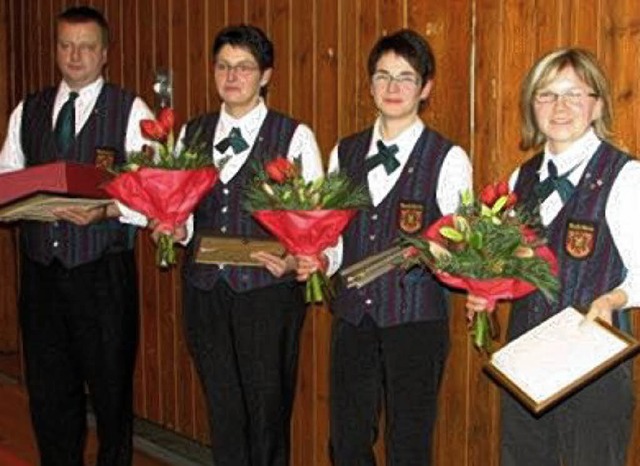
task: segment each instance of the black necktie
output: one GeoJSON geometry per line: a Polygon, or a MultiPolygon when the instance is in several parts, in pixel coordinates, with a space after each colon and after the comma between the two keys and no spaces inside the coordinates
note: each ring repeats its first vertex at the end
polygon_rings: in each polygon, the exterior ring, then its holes
{"type": "Polygon", "coordinates": [[[236,127],[233,127],[228,136],[220,141],[215,147],[220,153],[224,154],[229,147],[231,147],[234,153],[237,154],[243,151],[249,147],[249,146],[245,139],[242,137],[240,129],[236,127]]]}
{"type": "Polygon", "coordinates": [[[61,108],[56,121],[54,132],[58,153],[62,154],[66,152],[73,142],[75,138],[75,111],[74,102],[78,96],[78,92],[70,92],[67,100],[61,108]]]}
{"type": "Polygon", "coordinates": [[[380,139],[377,142],[378,153],[366,159],[365,164],[367,170],[369,171],[382,164],[384,166],[385,170],[388,175],[395,171],[400,165],[400,163],[395,156],[399,149],[397,145],[386,146],[380,139]]]}
{"type": "Polygon", "coordinates": [[[576,187],[568,180],[568,178],[577,166],[560,176],[558,176],[558,171],[556,165],[551,161],[549,161],[547,166],[548,172],[548,177],[534,188],[539,200],[543,201],[556,190],[558,192],[563,203],[565,203],[571,196],[576,187]]]}

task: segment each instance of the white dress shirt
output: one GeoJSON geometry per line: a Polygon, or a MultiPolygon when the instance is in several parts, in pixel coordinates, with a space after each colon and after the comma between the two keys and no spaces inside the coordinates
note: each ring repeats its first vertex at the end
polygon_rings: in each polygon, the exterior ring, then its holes
{"type": "MultiPolygon", "coordinates": [[[[10,116],[7,136],[0,152],[0,174],[25,168],[25,155],[22,148],[20,135],[22,122],[24,101],[20,101],[10,116]]],[[[141,99],[135,97],[129,116],[125,139],[125,151],[130,152],[140,150],[143,145],[150,142],[141,134],[139,120],[154,118],[153,113],[141,99]]],[[[74,104],[75,108],[75,133],[79,134],[92,112],[104,84],[104,79],[100,76],[97,80],[77,91],[79,95],[74,104]]],[[[67,100],[71,90],[64,80],[59,85],[54,103],[52,118],[52,129],[55,128],[55,122],[62,106],[67,100]]],[[[146,219],[138,213],[119,203],[117,203],[122,213],[121,221],[139,225],[146,225],[146,219]]]]}
{"type": "MultiPolygon", "coordinates": [[[[400,166],[389,175],[381,164],[369,171],[367,179],[369,192],[374,206],[379,206],[396,185],[416,143],[425,128],[424,123],[419,119],[393,139],[385,139],[382,135],[380,117],[374,124],[372,137],[367,156],[369,158],[378,153],[377,141],[381,140],[386,146],[397,145],[399,150],[396,154],[396,159],[400,162],[400,166]]],[[[472,167],[466,152],[459,146],[453,145],[446,155],[441,168],[436,189],[436,200],[439,208],[443,215],[454,213],[459,206],[461,193],[472,188],[472,167]]],[[[334,274],[342,264],[343,254],[342,237],[337,245],[324,251],[329,261],[328,274],[334,274]]],[[[330,173],[339,171],[338,144],[331,151],[328,170],[330,173]]]]}
{"type": "MultiPolygon", "coordinates": [[[[219,182],[227,184],[234,178],[247,161],[262,125],[268,113],[268,109],[261,98],[259,104],[246,114],[239,118],[235,118],[227,112],[225,104],[221,105],[220,116],[216,127],[212,149],[212,157],[215,165],[219,166],[221,162],[225,161],[220,173],[219,182]],[[223,154],[216,149],[215,145],[228,136],[233,127],[239,128],[242,136],[249,145],[245,150],[236,155],[230,146],[223,154]]],[[[303,176],[308,182],[324,176],[321,155],[314,134],[307,125],[300,123],[293,134],[286,157],[290,160],[300,160],[303,176]]],[[[188,244],[193,234],[193,214],[186,223],[187,231],[187,237],[183,244],[188,244]]],[[[176,150],[181,150],[186,130],[186,125],[181,129],[176,150]]]]}
{"type": "MultiPolygon", "coordinates": [[[[627,276],[618,287],[627,294],[627,307],[640,307],[640,249],[636,244],[638,232],[640,231],[640,215],[636,212],[640,203],[640,162],[632,160],[621,169],[611,189],[605,210],[605,217],[615,245],[627,270],[627,276]]],[[[558,169],[558,174],[561,175],[576,167],[567,179],[577,186],[591,158],[602,142],[591,129],[564,152],[553,154],[545,147],[543,159],[539,173],[539,178],[542,182],[548,177],[547,162],[552,160],[558,169]]],[[[558,192],[554,192],[540,204],[540,214],[543,225],[548,226],[559,213],[563,204],[558,192]]],[[[515,187],[519,174],[519,167],[510,178],[511,188],[515,187]]]]}

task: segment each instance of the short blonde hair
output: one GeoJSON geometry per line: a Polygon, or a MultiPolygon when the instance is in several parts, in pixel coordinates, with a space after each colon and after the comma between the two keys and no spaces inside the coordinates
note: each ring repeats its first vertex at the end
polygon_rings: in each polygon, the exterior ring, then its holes
{"type": "Polygon", "coordinates": [[[587,85],[591,87],[602,103],[602,110],[599,118],[593,122],[594,131],[602,139],[606,139],[611,135],[612,115],[612,106],[610,88],[606,76],[594,55],[587,50],[576,48],[564,48],[549,53],[537,61],[528,73],[523,83],[521,94],[521,148],[525,150],[537,148],[547,140],[538,127],[534,112],[534,100],[536,92],[555,78],[564,68],[571,67],[575,72],[587,85]]]}

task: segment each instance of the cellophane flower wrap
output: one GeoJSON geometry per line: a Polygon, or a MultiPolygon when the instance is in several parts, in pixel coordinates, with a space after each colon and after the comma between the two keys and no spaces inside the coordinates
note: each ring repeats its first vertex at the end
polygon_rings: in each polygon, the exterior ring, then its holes
{"type": "Polygon", "coordinates": [[[515,193],[510,192],[506,181],[484,187],[477,201],[469,191],[462,195],[461,205],[455,214],[444,216],[428,227],[420,238],[404,238],[412,246],[403,265],[409,267],[418,264],[430,266],[439,280],[450,287],[465,290],[471,294],[484,298],[488,302],[486,311],[474,314],[471,330],[474,346],[483,352],[490,352],[492,345],[492,324],[488,314],[494,310],[496,301],[520,298],[538,289],[550,300],[554,300],[559,286],[557,275],[557,260],[541,236],[536,233],[537,222],[527,218],[528,214],[515,208],[517,200],[515,193]]]}
{"type": "Polygon", "coordinates": [[[204,152],[204,145],[197,142],[198,131],[192,141],[184,141],[179,152],[175,153],[174,127],[175,117],[173,109],[166,106],[160,110],[155,120],[141,120],[140,125],[143,136],[155,144],[144,146],[141,151],[128,154],[128,162],[119,171],[116,177],[105,186],[105,190],[114,198],[131,208],[158,222],[157,228],[163,232],[159,238],[156,259],[157,264],[166,268],[176,263],[176,255],[172,234],[177,226],[184,224],[199,202],[214,186],[218,178],[218,171],[213,164],[212,157],[204,152]]]}
{"type": "Polygon", "coordinates": [[[343,231],[359,209],[370,203],[368,194],[363,187],[356,187],[342,174],[336,173],[308,182],[303,178],[301,168],[298,162],[292,162],[281,156],[266,163],[263,168],[258,170],[246,193],[245,207],[264,228],[277,238],[290,254],[315,257],[319,269],[307,279],[305,298],[307,303],[321,303],[332,293],[321,256],[323,250],[336,244],[343,231]]]}

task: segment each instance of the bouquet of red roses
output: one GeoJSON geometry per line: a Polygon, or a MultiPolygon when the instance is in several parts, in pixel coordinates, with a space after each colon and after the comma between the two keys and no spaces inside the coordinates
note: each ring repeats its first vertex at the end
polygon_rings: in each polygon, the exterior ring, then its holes
{"type": "Polygon", "coordinates": [[[171,234],[177,226],[183,224],[199,202],[209,190],[213,188],[218,178],[218,171],[214,165],[211,156],[204,153],[202,144],[197,144],[197,135],[193,141],[186,142],[178,154],[174,153],[174,135],[173,131],[175,116],[172,108],[166,107],[160,110],[155,120],[141,120],[140,125],[142,134],[156,144],[144,147],[141,151],[129,154],[128,161],[121,171],[105,188],[110,195],[130,208],[139,212],[159,223],[158,228],[167,233],[160,235],[156,257],[158,265],[165,267],[176,263],[176,256],[171,234]]]}
{"type": "Polygon", "coordinates": [[[307,183],[302,176],[300,166],[281,157],[265,163],[264,171],[258,170],[246,193],[245,208],[250,211],[256,220],[279,240],[291,254],[316,257],[320,269],[309,277],[306,288],[306,303],[322,302],[326,294],[331,295],[331,289],[320,259],[321,251],[336,244],[343,230],[356,213],[356,209],[369,205],[369,195],[363,187],[354,187],[344,175],[336,173],[307,183]]]}
{"type": "Polygon", "coordinates": [[[481,350],[489,352],[491,348],[491,325],[487,312],[493,312],[497,300],[518,298],[538,289],[549,299],[553,300],[558,290],[557,263],[555,256],[533,229],[533,224],[525,219],[525,214],[515,209],[517,199],[515,193],[510,193],[506,181],[485,187],[482,191],[479,200],[475,200],[471,193],[463,193],[460,207],[455,214],[444,216],[427,228],[421,238],[405,238],[406,242],[412,246],[403,265],[409,267],[420,263],[430,267],[440,281],[454,288],[464,289],[470,293],[485,298],[489,303],[485,312],[475,314],[472,326],[473,344],[481,350]]]}

